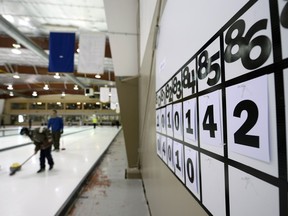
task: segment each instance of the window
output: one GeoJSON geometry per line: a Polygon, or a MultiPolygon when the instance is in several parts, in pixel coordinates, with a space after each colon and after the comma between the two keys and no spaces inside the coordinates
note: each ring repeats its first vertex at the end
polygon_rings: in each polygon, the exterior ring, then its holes
{"type": "Polygon", "coordinates": [[[65,108],[64,107],[63,103],[59,102],[55,102],[57,103],[48,103],[48,110],[51,110],[56,109],[57,110],[65,108]]]}
{"type": "Polygon", "coordinates": [[[11,103],[11,108],[12,110],[16,110],[27,109],[27,103],[11,103]]]}
{"type": "Polygon", "coordinates": [[[41,102],[32,102],[34,103],[29,103],[29,109],[32,110],[45,110],[46,104],[41,102]]]}
{"type": "Polygon", "coordinates": [[[69,110],[77,110],[82,109],[82,104],[79,102],[75,103],[66,103],[66,109],[69,110]]]}
{"type": "Polygon", "coordinates": [[[83,104],[84,110],[99,110],[101,107],[100,102],[99,104],[95,103],[85,103],[83,104]]]}

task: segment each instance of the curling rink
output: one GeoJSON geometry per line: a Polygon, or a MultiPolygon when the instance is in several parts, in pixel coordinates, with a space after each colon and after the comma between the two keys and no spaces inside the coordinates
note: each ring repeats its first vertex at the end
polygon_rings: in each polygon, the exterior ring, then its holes
{"type": "Polygon", "coordinates": [[[36,173],[40,166],[39,161],[40,151],[35,155],[17,171],[14,175],[10,176],[10,166],[16,162],[21,164],[34,153],[34,145],[28,137],[19,135],[20,128],[6,128],[7,131],[5,136],[0,136],[0,191],[1,195],[0,206],[0,215],[11,216],[46,216],[57,215],[61,212],[76,190],[84,180],[117,135],[121,129],[116,127],[108,126],[99,126],[95,129],[91,126],[84,126],[80,127],[74,126],[70,127],[66,126],[60,142],[60,152],[52,152],[52,156],[55,164],[53,170],[48,170],[49,167],[46,160],[46,171],[41,173],[36,173]]]}

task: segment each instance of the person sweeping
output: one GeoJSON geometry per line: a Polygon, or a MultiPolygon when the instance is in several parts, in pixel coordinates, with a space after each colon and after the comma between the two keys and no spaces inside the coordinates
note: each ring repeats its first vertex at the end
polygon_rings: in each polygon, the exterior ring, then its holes
{"type": "Polygon", "coordinates": [[[49,166],[49,170],[53,169],[54,163],[51,153],[51,149],[53,142],[51,133],[49,129],[45,127],[41,127],[30,130],[26,127],[25,127],[21,129],[20,134],[22,135],[26,135],[34,142],[35,146],[35,155],[40,149],[40,169],[36,172],[39,173],[45,171],[45,167],[46,163],[45,159],[47,159],[49,166]]]}

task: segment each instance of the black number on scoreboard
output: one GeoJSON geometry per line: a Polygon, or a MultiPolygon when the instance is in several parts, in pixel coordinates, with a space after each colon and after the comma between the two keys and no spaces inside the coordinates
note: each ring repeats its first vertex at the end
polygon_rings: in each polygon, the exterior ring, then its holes
{"type": "Polygon", "coordinates": [[[204,130],[208,130],[210,133],[210,137],[216,138],[215,137],[215,131],[217,131],[217,125],[214,121],[214,116],[213,105],[209,105],[207,108],[202,124],[204,130]]]}
{"type": "Polygon", "coordinates": [[[172,87],[168,84],[170,83],[166,84],[165,90],[166,92],[166,100],[167,98],[169,102],[172,102],[173,100],[173,94],[172,87]]]}
{"type": "Polygon", "coordinates": [[[234,116],[240,118],[243,111],[247,111],[247,118],[243,124],[234,134],[234,139],[235,143],[245,145],[252,147],[259,148],[259,136],[249,135],[247,134],[254,126],[257,122],[259,114],[257,105],[252,101],[250,100],[244,100],[237,104],[237,105],[234,110],[233,115],[234,116]]]}
{"type": "Polygon", "coordinates": [[[218,59],[219,59],[219,52],[217,52],[210,58],[207,50],[205,50],[199,55],[198,62],[198,66],[197,74],[199,79],[204,79],[213,71],[215,72],[215,76],[212,78],[208,78],[207,83],[210,86],[216,85],[220,78],[220,65],[217,63],[210,64],[213,62],[218,59]]]}
{"type": "Polygon", "coordinates": [[[161,116],[161,120],[162,128],[166,127],[165,126],[165,117],[163,113],[161,116]]]}
{"type": "Polygon", "coordinates": [[[255,23],[247,32],[245,36],[243,34],[245,30],[245,25],[246,25],[244,20],[240,19],[233,24],[228,30],[225,36],[225,42],[227,45],[226,50],[225,48],[224,58],[227,63],[232,63],[241,58],[242,64],[245,68],[250,70],[255,69],[259,67],[266,62],[271,52],[271,41],[267,36],[263,35],[258,36],[252,39],[253,35],[262,30],[267,28],[267,24],[268,20],[267,19],[263,19],[255,23]],[[257,58],[253,59],[250,56],[251,50],[256,47],[261,47],[261,52],[257,58]],[[236,53],[232,53],[232,49],[236,47],[238,49],[236,53]],[[236,36],[232,37],[234,32],[237,32],[236,36]]]}
{"type": "Polygon", "coordinates": [[[181,80],[178,80],[177,76],[176,75],[173,79],[173,87],[172,91],[173,89],[173,94],[176,95],[176,98],[179,99],[182,97],[182,89],[181,80]]]}
{"type": "Polygon", "coordinates": [[[175,112],[174,117],[174,124],[177,131],[179,130],[180,124],[180,118],[179,120],[180,116],[179,118],[179,112],[175,112]]]}
{"type": "Polygon", "coordinates": [[[163,141],[162,148],[164,158],[166,155],[165,141],[163,141]]]}
{"type": "Polygon", "coordinates": [[[194,182],[194,173],[193,162],[191,158],[188,158],[187,161],[187,168],[186,166],[187,170],[187,173],[189,181],[192,183],[194,182]]]}
{"type": "Polygon", "coordinates": [[[168,112],[167,117],[168,124],[167,127],[170,128],[172,127],[171,123],[170,112],[168,112]]]}
{"type": "Polygon", "coordinates": [[[191,128],[191,110],[190,109],[186,112],[185,116],[187,120],[188,124],[188,128],[186,128],[186,132],[190,134],[193,134],[193,128],[191,128]]]}
{"type": "Polygon", "coordinates": [[[175,152],[176,160],[176,167],[180,172],[181,170],[181,168],[179,162],[179,151],[177,151],[175,152]]]}
{"type": "Polygon", "coordinates": [[[168,160],[171,161],[172,161],[172,150],[170,145],[169,144],[167,148],[168,156],[168,160]]]}
{"type": "Polygon", "coordinates": [[[182,84],[183,88],[192,88],[192,93],[193,95],[196,91],[196,84],[195,71],[193,70],[189,71],[189,67],[187,66],[186,66],[183,71],[182,74],[182,84]]]}
{"type": "Polygon", "coordinates": [[[285,28],[288,28],[288,3],[287,1],[281,13],[280,21],[282,26],[285,28]]]}

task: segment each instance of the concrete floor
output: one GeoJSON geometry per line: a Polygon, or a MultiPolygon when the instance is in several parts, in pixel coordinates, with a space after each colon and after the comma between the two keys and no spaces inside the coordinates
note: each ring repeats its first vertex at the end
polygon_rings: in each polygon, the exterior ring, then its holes
{"type": "Polygon", "coordinates": [[[148,216],[150,215],[143,190],[142,179],[125,179],[125,170],[127,167],[127,162],[123,132],[121,131],[111,145],[103,158],[88,180],[86,185],[82,189],[82,190],[78,195],[77,199],[71,208],[68,215],[71,216],[93,216],[97,215],[102,216],[148,216]]]}

